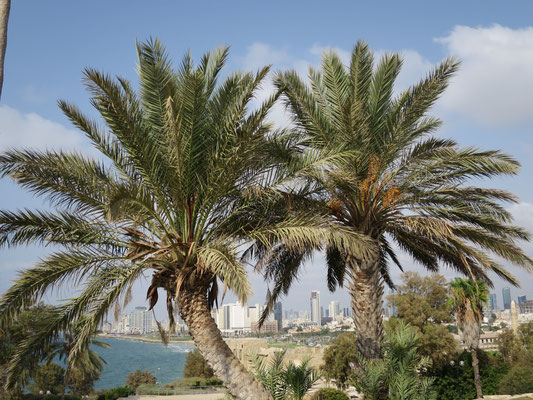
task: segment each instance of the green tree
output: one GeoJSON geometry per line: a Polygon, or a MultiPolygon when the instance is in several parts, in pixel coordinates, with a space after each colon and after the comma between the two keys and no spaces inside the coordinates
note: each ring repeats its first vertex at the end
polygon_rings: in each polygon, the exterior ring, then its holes
{"type": "Polygon", "coordinates": [[[499,350],[508,366],[513,366],[517,364],[533,364],[533,320],[531,322],[520,324],[516,334],[510,329],[504,329],[499,335],[497,341],[499,350]]]}
{"type": "Polygon", "coordinates": [[[38,368],[33,376],[33,384],[31,387],[33,393],[38,393],[41,391],[45,392],[49,391],[53,394],[61,394],[64,390],[64,381],[65,369],[60,366],[57,363],[51,362],[43,365],[38,368]]]}
{"type": "MultiPolygon", "coordinates": [[[[147,292],[150,309],[156,304],[162,289],[172,329],[176,307],[187,325],[198,349],[232,394],[242,399],[270,399],[270,395],[237,359],[223,339],[211,315],[211,309],[221,291],[231,290],[244,305],[250,292],[246,268],[248,260],[257,254],[270,253],[280,245],[292,253],[328,245],[359,254],[360,240],[353,230],[340,226],[333,230],[330,219],[315,213],[294,215],[286,205],[307,188],[287,190],[292,170],[306,167],[309,157],[280,167],[279,160],[292,153],[292,141],[282,132],[274,132],[264,119],[277,97],[276,93],[255,110],[249,110],[250,103],[269,70],[266,66],[255,73],[233,73],[219,83],[218,78],[228,54],[227,48],[206,54],[198,65],[194,65],[189,53],[175,71],[158,40],[138,45],[140,87],[138,95],[130,83],[121,77],[114,78],[90,68],[85,70],[85,82],[91,95],[91,102],[106,124],[105,129],[85,116],[74,106],[64,101],[58,103],[66,116],[83,132],[106,160],[100,161],[72,152],[13,150],[0,155],[0,173],[51,202],[52,210],[0,212],[0,245],[17,246],[29,243],[52,245],[55,251],[33,268],[24,271],[0,301],[0,326],[5,326],[27,305],[60,284],[81,281],[82,287],[78,296],[63,304],[45,334],[30,338],[12,364],[12,378],[21,373],[20,357],[32,352],[76,322],[80,330],[69,356],[71,361],[80,355],[96,328],[112,307],[119,307],[130,300],[133,282],[151,273],[151,283],[147,292]],[[242,258],[241,251],[247,243],[250,247],[242,258]]],[[[293,262],[302,261],[295,255],[293,262]]]]}
{"type": "Polygon", "coordinates": [[[336,387],[345,388],[352,373],[352,369],[357,360],[357,342],[355,334],[347,332],[348,333],[342,333],[325,349],[323,357],[323,364],[320,369],[327,380],[335,380],[336,387]]]}
{"type": "Polygon", "coordinates": [[[200,353],[196,347],[194,350],[188,353],[185,360],[184,371],[184,378],[197,377],[210,378],[214,376],[213,370],[207,363],[200,353]]]}
{"type": "Polygon", "coordinates": [[[404,319],[413,326],[420,327],[430,323],[440,324],[453,321],[453,317],[450,314],[448,304],[449,293],[447,280],[443,275],[437,274],[422,276],[417,272],[411,271],[407,271],[401,275],[402,284],[396,286],[395,292],[387,297],[387,301],[395,307],[398,317],[404,319]]]}
{"type": "Polygon", "coordinates": [[[426,356],[432,360],[432,369],[437,368],[450,361],[457,352],[457,344],[454,338],[450,333],[448,328],[440,324],[453,321],[448,305],[449,293],[447,281],[444,276],[436,274],[423,277],[416,272],[408,271],[401,275],[402,284],[397,286],[395,293],[387,297],[388,302],[394,306],[397,312],[397,318],[390,318],[387,324],[391,327],[396,326],[399,318],[418,329],[420,335],[418,345],[418,350],[422,356],[426,356]]]}
{"type": "Polygon", "coordinates": [[[150,371],[146,370],[142,371],[143,370],[137,370],[128,374],[126,378],[126,384],[131,387],[135,389],[142,384],[156,384],[156,379],[154,375],[150,371]]]}
{"type": "MultiPolygon", "coordinates": [[[[373,53],[365,43],[359,42],[353,49],[348,67],[344,65],[339,56],[333,51],[324,52],[321,71],[310,69],[308,85],[293,71],[279,73],[275,80],[292,115],[303,149],[312,154],[320,153],[330,157],[327,168],[307,170],[305,175],[323,201],[322,205],[336,222],[353,228],[366,237],[370,252],[368,257],[361,257],[333,246],[327,246],[327,279],[330,290],[346,284],[351,295],[353,315],[358,342],[358,351],[368,359],[380,356],[383,336],[382,303],[384,281],[390,284],[389,263],[400,264],[395,248],[402,249],[430,271],[437,271],[441,264],[489,282],[488,273],[495,272],[510,283],[518,283],[499,263],[490,257],[491,252],[519,266],[530,267],[533,263],[515,243],[516,239],[530,237],[524,229],[510,225],[511,215],[501,206],[502,202],[516,201],[514,195],[501,190],[466,185],[471,178],[491,177],[517,173],[519,165],[515,159],[499,151],[483,151],[473,148],[460,148],[454,141],[431,136],[441,123],[438,119],[428,116],[429,110],[445,89],[450,79],[458,68],[458,63],[451,59],[445,60],[418,83],[396,95],[394,85],[403,63],[399,54],[385,54],[375,66],[373,53]]],[[[298,275],[292,266],[280,266],[286,270],[274,286],[287,285],[298,275]]]]}
{"type": "Polygon", "coordinates": [[[474,372],[474,379],[477,397],[482,399],[483,395],[481,379],[479,369],[479,363],[477,351],[479,343],[481,324],[483,320],[483,305],[488,302],[488,288],[484,281],[476,281],[456,278],[450,283],[451,291],[450,305],[455,312],[459,328],[461,332],[466,349],[470,351],[472,355],[472,364],[474,372]]]}
{"type": "MultiPolygon", "coordinates": [[[[438,399],[446,400],[469,399],[476,398],[476,388],[474,382],[474,373],[472,365],[472,357],[470,352],[465,350],[455,356],[451,362],[443,365],[436,369],[431,370],[431,374],[435,379],[434,386],[438,393],[438,399]]],[[[482,384],[484,395],[493,395],[499,393],[499,387],[500,383],[508,371],[508,369],[499,353],[491,352],[487,352],[477,349],[482,384]]]]}

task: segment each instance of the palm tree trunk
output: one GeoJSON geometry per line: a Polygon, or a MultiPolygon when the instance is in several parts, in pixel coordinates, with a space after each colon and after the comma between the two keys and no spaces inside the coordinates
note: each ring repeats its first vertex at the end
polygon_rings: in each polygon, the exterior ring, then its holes
{"type": "Polygon", "coordinates": [[[384,334],[382,314],[383,308],[383,293],[384,289],[377,257],[364,261],[359,261],[352,257],[347,257],[347,267],[349,278],[348,288],[351,296],[351,303],[356,336],[358,353],[365,359],[372,359],[381,358],[381,344],[384,338],[384,334]]]}
{"type": "Polygon", "coordinates": [[[216,376],[221,379],[232,395],[241,400],[272,400],[270,393],[253,376],[242,364],[234,354],[223,339],[219,330],[210,312],[207,301],[206,292],[202,287],[180,289],[178,297],[178,306],[182,317],[188,327],[195,344],[202,355],[213,370],[216,376]]]}
{"type": "Polygon", "coordinates": [[[5,55],[7,44],[7,30],[10,8],[11,0],[0,0],[0,99],[1,97],[3,84],[4,72],[4,63],[5,55]]]}
{"type": "Polygon", "coordinates": [[[480,375],[479,370],[479,362],[477,353],[477,349],[473,348],[475,349],[471,349],[472,360],[472,364],[474,372],[474,381],[476,389],[477,397],[478,398],[483,398],[482,388],[480,375]]]}

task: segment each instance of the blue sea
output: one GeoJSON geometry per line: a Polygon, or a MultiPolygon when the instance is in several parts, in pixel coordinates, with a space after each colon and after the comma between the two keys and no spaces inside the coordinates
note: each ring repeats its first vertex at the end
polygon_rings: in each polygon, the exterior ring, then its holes
{"type": "Polygon", "coordinates": [[[104,359],[107,363],[104,368],[99,380],[95,382],[95,389],[105,389],[125,385],[127,373],[133,372],[138,369],[151,371],[159,382],[163,385],[182,378],[186,354],[190,351],[194,349],[194,345],[187,343],[170,343],[167,348],[161,343],[150,343],[124,339],[104,338],[97,339],[108,344],[112,347],[108,349],[97,347],[94,348],[104,359]]]}

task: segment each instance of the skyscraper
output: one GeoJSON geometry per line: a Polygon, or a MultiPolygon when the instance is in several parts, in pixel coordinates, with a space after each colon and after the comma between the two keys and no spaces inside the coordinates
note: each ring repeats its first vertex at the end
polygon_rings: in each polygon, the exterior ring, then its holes
{"type": "Polygon", "coordinates": [[[518,306],[527,300],[526,295],[522,295],[524,296],[518,296],[518,306]]]}
{"type": "Polygon", "coordinates": [[[502,289],[503,299],[504,310],[511,309],[511,292],[509,287],[506,287],[502,289]]]}
{"type": "Polygon", "coordinates": [[[274,304],[274,319],[277,321],[278,325],[278,331],[280,331],[282,330],[283,322],[283,318],[282,303],[280,302],[278,302],[274,304]]]}
{"type": "Polygon", "coordinates": [[[331,301],[328,308],[329,310],[329,317],[333,318],[334,320],[340,313],[339,302],[337,301],[331,301]]]}
{"type": "Polygon", "coordinates": [[[496,310],[498,309],[497,302],[497,296],[494,292],[493,294],[490,294],[489,299],[490,306],[490,310],[496,310]]]}
{"type": "Polygon", "coordinates": [[[320,327],[321,323],[321,315],[320,296],[320,292],[318,291],[312,291],[311,294],[310,304],[311,306],[311,320],[312,322],[316,322],[320,327]]]}

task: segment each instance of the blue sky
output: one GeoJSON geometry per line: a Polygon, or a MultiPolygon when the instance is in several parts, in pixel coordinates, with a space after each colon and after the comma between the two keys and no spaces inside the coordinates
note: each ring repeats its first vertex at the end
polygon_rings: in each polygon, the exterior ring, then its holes
{"type": "MultiPolygon", "coordinates": [[[[533,195],[530,172],[533,168],[533,49],[532,2],[471,1],[467,2],[389,1],[373,2],[339,1],[326,3],[321,1],[284,1],[254,2],[250,1],[198,2],[117,0],[113,1],[55,1],[27,0],[13,2],[9,24],[5,79],[0,111],[0,150],[16,146],[80,149],[90,153],[84,138],[71,127],[55,105],[58,99],[69,100],[91,114],[88,98],[81,82],[81,70],[88,65],[135,81],[135,40],[159,37],[176,63],[189,48],[198,60],[202,53],[219,45],[231,44],[231,54],[226,69],[254,69],[265,64],[273,64],[275,68],[293,68],[305,75],[308,65],[318,65],[322,49],[333,47],[345,58],[357,39],[365,39],[379,55],[385,51],[403,52],[405,62],[398,89],[406,88],[420,78],[438,61],[452,55],[463,61],[462,67],[447,92],[435,107],[434,113],[446,122],[437,135],[454,138],[464,145],[503,149],[517,158],[524,167],[518,176],[490,182],[491,186],[512,190],[520,197],[520,203],[511,207],[517,223],[533,231],[533,195]]],[[[310,290],[320,289],[323,304],[334,298],[341,301],[341,307],[347,306],[348,296],[344,291],[330,295],[325,288],[323,261],[318,255],[308,266],[299,284],[285,301],[287,308],[308,309],[310,290]]],[[[0,249],[0,293],[6,290],[17,269],[30,266],[46,249],[0,249]]],[[[4,179],[0,183],[0,208],[40,207],[43,203],[23,192],[4,179]]],[[[513,269],[522,281],[523,289],[512,289],[513,298],[522,293],[533,299],[533,279],[528,275],[513,269]]],[[[252,302],[262,302],[265,290],[261,278],[252,276],[255,294],[252,302]]],[[[284,123],[283,110],[277,109],[271,117],[275,122],[284,123]]],[[[502,282],[496,280],[496,290],[500,303],[502,282]]],[[[134,302],[140,303],[144,297],[141,287],[134,302]]],[[[524,244],[526,251],[533,257],[533,245],[524,244]]],[[[270,87],[267,82],[261,95],[266,95],[270,87]]],[[[52,297],[61,297],[64,291],[52,297]]]]}

